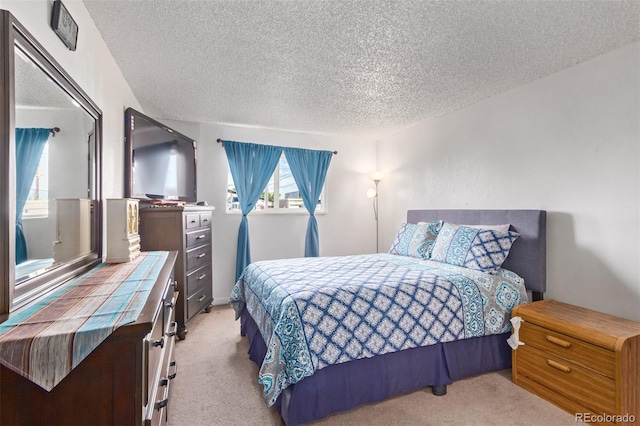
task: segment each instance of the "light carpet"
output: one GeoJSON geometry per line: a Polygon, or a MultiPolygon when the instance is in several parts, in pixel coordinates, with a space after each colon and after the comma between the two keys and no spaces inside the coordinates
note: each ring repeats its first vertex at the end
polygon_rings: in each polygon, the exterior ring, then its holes
{"type": "MultiPolygon", "coordinates": [[[[248,357],[248,340],[239,334],[240,324],[234,320],[234,312],[228,305],[215,306],[211,313],[200,313],[189,323],[187,339],[176,343],[177,378],[172,381],[168,418],[170,426],[243,425],[280,425],[280,417],[276,411],[267,407],[262,397],[262,388],[257,382],[258,368],[248,357]]],[[[511,382],[511,370],[503,370],[458,381],[448,386],[447,393],[444,397],[435,397],[429,388],[389,399],[383,402],[365,405],[347,412],[335,414],[311,424],[316,425],[475,425],[532,425],[570,425],[576,423],[573,416],[511,382]]]]}

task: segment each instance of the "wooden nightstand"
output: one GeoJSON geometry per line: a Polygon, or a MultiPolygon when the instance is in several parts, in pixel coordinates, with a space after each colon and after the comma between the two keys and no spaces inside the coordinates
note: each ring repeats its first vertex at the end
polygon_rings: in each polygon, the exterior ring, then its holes
{"type": "Polygon", "coordinates": [[[591,420],[604,420],[603,423],[636,424],[640,421],[640,344],[640,323],[551,300],[545,300],[517,306],[511,315],[523,318],[519,334],[520,340],[525,343],[512,353],[512,374],[513,382],[571,413],[577,413],[584,421],[588,415],[591,420]]]}

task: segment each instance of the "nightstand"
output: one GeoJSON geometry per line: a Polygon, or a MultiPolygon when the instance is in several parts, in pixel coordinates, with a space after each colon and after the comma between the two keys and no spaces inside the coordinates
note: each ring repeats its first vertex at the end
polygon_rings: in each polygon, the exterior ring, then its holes
{"type": "Polygon", "coordinates": [[[607,424],[635,424],[634,420],[640,422],[640,392],[637,387],[640,382],[640,323],[551,300],[545,300],[517,306],[511,315],[523,318],[519,333],[520,340],[525,343],[512,352],[512,374],[513,382],[571,413],[577,414],[576,419],[591,419],[607,424]]]}

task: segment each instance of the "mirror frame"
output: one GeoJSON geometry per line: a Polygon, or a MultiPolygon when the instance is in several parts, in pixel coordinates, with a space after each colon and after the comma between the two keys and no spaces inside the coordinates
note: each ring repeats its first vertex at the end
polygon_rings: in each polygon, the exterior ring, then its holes
{"type": "Polygon", "coordinates": [[[2,220],[0,227],[0,315],[6,314],[26,304],[69,279],[88,271],[102,261],[102,183],[101,179],[102,147],[102,113],[98,107],[53,58],[17,20],[9,11],[0,10],[0,56],[3,61],[0,67],[0,97],[2,104],[0,111],[0,190],[0,216],[2,220]],[[92,205],[92,231],[93,251],[87,255],[68,261],[37,276],[22,282],[16,289],[15,281],[16,167],[15,158],[15,51],[18,47],[38,65],[45,74],[55,82],[95,120],[95,157],[93,161],[93,173],[91,185],[92,205]]]}

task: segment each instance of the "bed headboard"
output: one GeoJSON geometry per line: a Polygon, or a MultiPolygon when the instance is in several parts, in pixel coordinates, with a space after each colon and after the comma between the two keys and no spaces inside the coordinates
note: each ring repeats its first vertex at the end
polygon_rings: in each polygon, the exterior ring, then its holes
{"type": "Polygon", "coordinates": [[[533,292],[533,300],[542,299],[542,295],[546,290],[546,211],[542,210],[408,210],[407,215],[407,223],[427,222],[440,219],[452,223],[464,225],[487,225],[510,224],[512,230],[521,235],[515,242],[503,267],[520,275],[525,281],[525,286],[533,292]]]}

